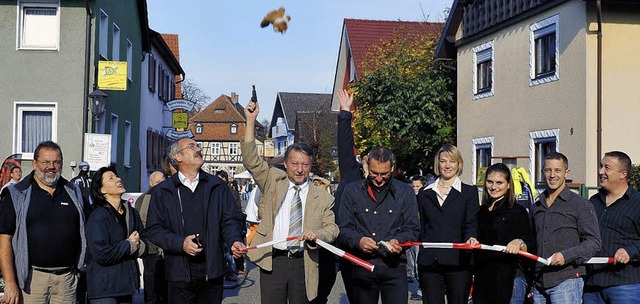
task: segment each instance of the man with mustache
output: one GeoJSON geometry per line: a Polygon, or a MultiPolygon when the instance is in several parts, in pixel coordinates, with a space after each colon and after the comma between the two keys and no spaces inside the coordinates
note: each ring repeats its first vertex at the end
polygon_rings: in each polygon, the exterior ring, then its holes
{"type": "Polygon", "coordinates": [[[22,181],[2,192],[0,212],[0,265],[5,283],[4,303],[74,303],[76,299],[76,289],[78,281],[78,270],[84,268],[86,244],[84,229],[84,218],[82,194],[77,186],[61,177],[63,158],[60,146],[52,141],[44,141],[36,147],[32,164],[34,170],[22,181]]]}
{"type": "Polygon", "coordinates": [[[586,269],[582,262],[592,257],[601,247],[601,240],[596,216],[593,206],[584,198],[570,190],[566,183],[566,179],[570,172],[567,158],[564,154],[557,152],[551,152],[545,156],[544,166],[541,172],[544,176],[547,184],[547,189],[539,195],[533,209],[537,247],[537,255],[545,258],[549,258],[550,266],[537,263],[533,293],[533,304],[547,303],[560,304],[568,304],[581,303],[584,283],[583,277],[586,273],[586,269]]]}
{"type": "Polygon", "coordinates": [[[396,161],[393,153],[387,147],[373,147],[367,158],[368,167],[367,178],[347,184],[342,197],[338,220],[340,232],[337,242],[341,248],[375,265],[375,272],[370,272],[357,266],[352,269],[350,286],[353,303],[377,303],[382,296],[382,303],[408,303],[408,285],[406,271],[406,260],[403,255],[403,249],[397,244],[417,240],[420,229],[416,196],[410,185],[393,178],[396,161]]]}
{"type": "Polygon", "coordinates": [[[165,275],[168,285],[168,303],[221,303],[223,296],[223,279],[226,269],[224,265],[224,251],[230,249],[236,259],[240,257],[244,248],[243,237],[244,217],[236,206],[227,183],[201,169],[203,162],[201,146],[191,139],[183,138],[171,144],[169,153],[173,165],[178,167],[178,172],[150,190],[151,198],[148,211],[145,235],[155,244],[163,249],[165,257],[165,275]]]}
{"type": "Polygon", "coordinates": [[[289,236],[299,236],[297,240],[275,244],[271,247],[252,250],[248,253],[249,258],[261,268],[260,277],[261,304],[278,304],[283,303],[302,304],[308,303],[317,297],[319,275],[318,271],[319,249],[315,242],[316,238],[331,243],[339,233],[331,208],[333,204],[333,197],[321,188],[309,185],[308,179],[313,160],[313,152],[308,145],[299,143],[290,144],[285,152],[284,163],[286,171],[269,167],[266,161],[259,157],[255,142],[255,121],[259,111],[258,102],[250,102],[245,109],[245,116],[247,120],[244,139],[241,144],[243,164],[252,175],[262,193],[259,208],[260,223],[251,244],[258,244],[274,240],[282,240],[289,236]]]}

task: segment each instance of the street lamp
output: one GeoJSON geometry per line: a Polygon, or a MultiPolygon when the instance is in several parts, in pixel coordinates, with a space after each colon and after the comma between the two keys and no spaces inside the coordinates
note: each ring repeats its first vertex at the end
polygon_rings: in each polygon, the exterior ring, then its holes
{"type": "Polygon", "coordinates": [[[94,88],[94,91],[89,94],[88,97],[90,101],[90,109],[93,116],[96,121],[99,120],[101,115],[105,112],[106,102],[108,95],[96,88],[94,88]]]}

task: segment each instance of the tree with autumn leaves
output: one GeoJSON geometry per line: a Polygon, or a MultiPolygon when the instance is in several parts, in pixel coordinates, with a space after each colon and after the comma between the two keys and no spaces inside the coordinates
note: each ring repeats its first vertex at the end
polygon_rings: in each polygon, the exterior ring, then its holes
{"type": "Polygon", "coordinates": [[[354,126],[355,144],[362,151],[368,151],[374,146],[389,146],[397,156],[397,168],[405,170],[410,174],[416,174],[420,168],[432,172],[434,155],[444,143],[455,143],[456,135],[456,112],[454,75],[452,69],[444,67],[442,62],[435,60],[434,53],[437,46],[438,38],[427,34],[415,32],[404,32],[402,36],[397,35],[370,48],[361,65],[364,76],[352,83],[350,88],[353,93],[358,109],[354,114],[354,126]]]}

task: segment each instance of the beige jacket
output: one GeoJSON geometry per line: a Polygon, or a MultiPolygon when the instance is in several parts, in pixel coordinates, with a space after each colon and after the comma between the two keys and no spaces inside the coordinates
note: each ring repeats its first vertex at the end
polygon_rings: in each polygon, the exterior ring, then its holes
{"type": "MultiPolygon", "coordinates": [[[[241,142],[243,164],[252,175],[263,194],[259,207],[260,224],[250,246],[273,240],[273,229],[276,213],[283,200],[289,185],[289,180],[285,171],[274,168],[269,168],[268,164],[258,156],[257,149],[254,142],[241,142]]],[[[338,236],[339,229],[335,222],[334,214],[331,208],[333,204],[333,197],[328,193],[320,188],[311,185],[308,191],[303,218],[303,231],[312,230],[322,241],[331,242],[338,236]]],[[[311,246],[305,241],[304,260],[306,292],[309,301],[317,297],[318,277],[318,249],[316,245],[311,246]]],[[[272,246],[259,249],[251,250],[246,255],[262,269],[268,271],[272,271],[272,246]]]]}

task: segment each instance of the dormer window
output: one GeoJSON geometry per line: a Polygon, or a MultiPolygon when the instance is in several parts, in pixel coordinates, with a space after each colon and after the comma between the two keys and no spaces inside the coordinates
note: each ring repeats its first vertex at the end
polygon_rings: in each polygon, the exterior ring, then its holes
{"type": "Polygon", "coordinates": [[[231,135],[232,134],[237,134],[237,126],[236,124],[232,124],[230,128],[231,135]]]}
{"type": "Polygon", "coordinates": [[[198,123],[197,125],[196,123],[196,134],[201,134],[202,132],[202,124],[198,123]]]}

